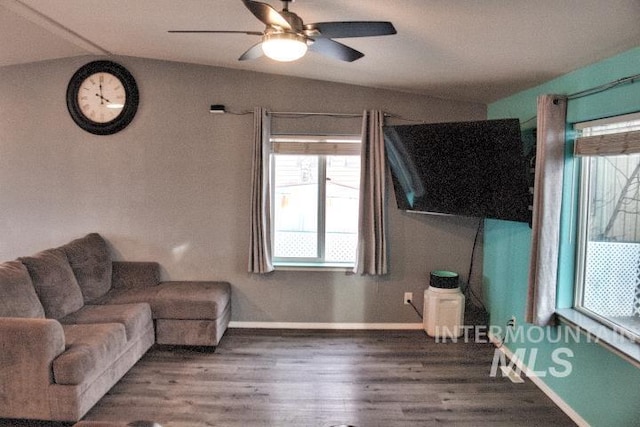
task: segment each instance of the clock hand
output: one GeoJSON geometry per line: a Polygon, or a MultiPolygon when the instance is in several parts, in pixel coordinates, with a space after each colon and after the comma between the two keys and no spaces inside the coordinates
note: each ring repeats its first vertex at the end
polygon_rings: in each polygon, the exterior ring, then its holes
{"type": "Polygon", "coordinates": [[[103,75],[100,75],[99,78],[99,85],[100,95],[99,95],[101,99],[101,104],[104,104],[103,100],[105,99],[103,96],[102,85],[103,79],[103,75]]]}
{"type": "Polygon", "coordinates": [[[102,101],[107,101],[105,102],[110,103],[110,101],[101,94],[96,93],[96,96],[100,97],[101,101],[101,104],[105,103],[102,101]]]}

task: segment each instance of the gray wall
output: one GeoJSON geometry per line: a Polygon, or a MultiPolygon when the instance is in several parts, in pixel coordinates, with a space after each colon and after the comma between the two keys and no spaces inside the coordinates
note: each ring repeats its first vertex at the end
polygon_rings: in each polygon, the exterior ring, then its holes
{"type": "MultiPolygon", "coordinates": [[[[233,320],[288,322],[420,322],[411,308],[402,304],[403,291],[414,291],[416,302],[421,304],[429,270],[451,269],[466,277],[477,219],[408,214],[397,210],[391,195],[391,274],[382,278],[361,277],[340,272],[306,272],[278,271],[264,277],[246,273],[248,238],[252,125],[253,115],[211,115],[207,108],[214,103],[225,104],[229,110],[250,110],[259,105],[275,111],[356,112],[372,108],[428,122],[486,119],[485,105],[443,100],[397,92],[218,68],[124,57],[116,59],[130,70],[138,82],[141,99],[138,113],[131,125],[114,136],[94,136],[75,126],[66,109],[65,93],[68,80],[78,67],[95,58],[83,57],[0,68],[0,260],[7,260],[55,246],[94,231],[104,234],[118,259],[159,261],[166,279],[224,279],[233,284],[233,320]]],[[[480,277],[481,262],[476,261],[474,277],[480,277]]]]}

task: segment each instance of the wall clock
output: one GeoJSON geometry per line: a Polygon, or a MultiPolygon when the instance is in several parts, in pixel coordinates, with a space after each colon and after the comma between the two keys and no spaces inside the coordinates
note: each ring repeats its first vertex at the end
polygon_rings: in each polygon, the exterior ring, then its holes
{"type": "Polygon", "coordinates": [[[126,68],[112,61],[102,60],[90,62],[79,68],[69,81],[66,96],[67,107],[72,118],[78,126],[88,132],[99,135],[107,135],[116,133],[126,127],[133,119],[136,113],[139,99],[136,81],[126,68]]]}

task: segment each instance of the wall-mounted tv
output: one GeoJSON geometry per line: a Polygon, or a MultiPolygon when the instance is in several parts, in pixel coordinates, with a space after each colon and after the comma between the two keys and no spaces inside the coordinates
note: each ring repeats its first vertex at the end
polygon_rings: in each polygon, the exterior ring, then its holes
{"type": "Polygon", "coordinates": [[[385,147],[391,171],[398,208],[402,210],[498,219],[523,222],[531,222],[529,159],[521,139],[519,119],[496,120],[410,125],[392,125],[384,127],[385,147]]]}

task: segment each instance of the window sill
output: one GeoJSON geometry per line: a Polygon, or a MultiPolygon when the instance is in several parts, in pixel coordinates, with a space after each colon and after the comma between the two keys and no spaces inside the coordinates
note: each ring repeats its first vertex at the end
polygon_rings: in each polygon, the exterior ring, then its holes
{"type": "Polygon", "coordinates": [[[602,324],[582,313],[572,308],[557,309],[555,313],[559,316],[560,322],[572,327],[575,327],[594,338],[593,341],[602,345],[616,353],[640,369],[640,344],[616,332],[612,329],[602,324]]]}
{"type": "Polygon", "coordinates": [[[307,264],[305,263],[282,262],[276,263],[274,265],[275,270],[280,271],[319,271],[342,272],[351,273],[353,269],[353,265],[346,264],[340,263],[307,264]]]}

